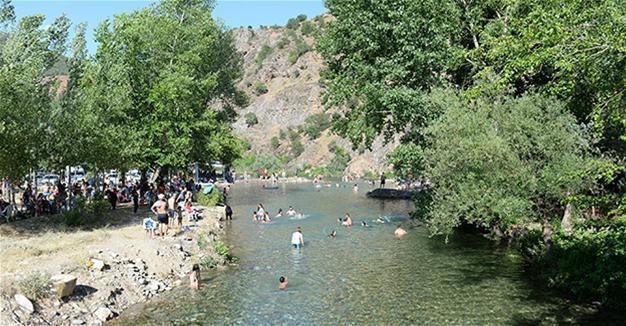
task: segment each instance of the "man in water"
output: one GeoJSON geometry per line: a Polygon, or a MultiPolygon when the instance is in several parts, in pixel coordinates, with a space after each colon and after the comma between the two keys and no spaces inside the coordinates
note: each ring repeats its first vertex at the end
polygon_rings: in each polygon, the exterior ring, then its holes
{"type": "Polygon", "coordinates": [[[286,277],[282,276],[279,279],[279,288],[280,290],[284,290],[286,289],[288,285],[288,281],[286,277]]]}
{"type": "Polygon", "coordinates": [[[292,208],[294,207],[290,206],[286,214],[289,216],[294,216],[298,213],[292,208]]]}
{"type": "Polygon", "coordinates": [[[353,192],[358,192],[359,188],[358,190],[358,185],[356,184],[354,184],[353,188],[353,192]]]}
{"type": "Polygon", "coordinates": [[[332,230],[330,234],[327,236],[334,238],[336,237],[336,230],[332,230]]]}
{"type": "Polygon", "coordinates": [[[353,222],[350,214],[348,213],[346,213],[345,217],[342,223],[343,226],[352,226],[353,222]]]}
{"type": "Polygon", "coordinates": [[[300,226],[299,225],[294,233],[293,231],[291,243],[295,249],[299,249],[302,248],[303,244],[304,244],[303,239],[302,231],[300,226]]]}
{"type": "Polygon", "coordinates": [[[397,225],[397,227],[395,231],[394,230],[394,235],[397,237],[401,237],[407,234],[407,231],[402,228],[401,225],[397,225]]]}
{"type": "Polygon", "coordinates": [[[166,234],[167,236],[168,228],[167,203],[164,199],[164,194],[158,194],[158,200],[152,205],[151,210],[157,217],[159,224],[159,232],[163,239],[166,234]]]}

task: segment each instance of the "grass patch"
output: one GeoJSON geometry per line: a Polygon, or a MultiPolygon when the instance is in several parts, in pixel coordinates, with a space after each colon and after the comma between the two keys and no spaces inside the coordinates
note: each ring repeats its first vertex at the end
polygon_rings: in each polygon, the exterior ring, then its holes
{"type": "Polygon", "coordinates": [[[33,272],[23,277],[17,281],[17,287],[19,292],[31,300],[35,301],[44,297],[45,297],[50,287],[50,275],[46,273],[37,272],[33,272]]]}

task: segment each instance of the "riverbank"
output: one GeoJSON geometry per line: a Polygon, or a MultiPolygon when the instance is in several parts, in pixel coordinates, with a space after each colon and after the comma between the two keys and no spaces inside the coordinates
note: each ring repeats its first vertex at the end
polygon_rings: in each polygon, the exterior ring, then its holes
{"type": "Polygon", "coordinates": [[[129,306],[146,300],[180,286],[187,286],[187,277],[194,263],[202,263],[205,267],[214,266],[219,267],[227,264],[226,257],[217,253],[215,244],[223,234],[223,226],[220,221],[224,215],[223,207],[207,208],[203,211],[203,218],[190,231],[173,233],[171,229],[165,238],[150,239],[142,228],[141,220],[150,213],[145,207],[135,215],[130,207],[123,207],[115,211],[107,211],[101,225],[80,229],[64,228],[49,217],[38,217],[0,225],[0,250],[2,257],[0,268],[0,325],[38,324],[73,325],[98,325],[118,315],[129,306]],[[58,275],[76,279],[76,285],[71,295],[59,299],[47,279],[58,275]],[[20,294],[25,295],[32,304],[32,309],[20,294]]]}

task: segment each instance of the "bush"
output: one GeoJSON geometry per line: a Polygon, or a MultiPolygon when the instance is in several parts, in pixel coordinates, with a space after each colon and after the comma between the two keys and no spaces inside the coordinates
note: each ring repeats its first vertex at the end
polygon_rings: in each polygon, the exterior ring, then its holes
{"type": "Polygon", "coordinates": [[[216,267],[215,266],[213,258],[209,256],[204,256],[206,257],[202,257],[199,261],[199,265],[204,269],[208,269],[216,267]]]}
{"type": "Polygon", "coordinates": [[[266,44],[264,44],[258,54],[255,60],[256,64],[259,66],[261,66],[264,60],[271,54],[273,50],[272,47],[271,47],[266,44]]]}
{"type": "Polygon", "coordinates": [[[217,205],[218,203],[222,203],[223,201],[223,194],[215,187],[213,187],[213,190],[209,193],[205,195],[205,194],[201,191],[196,194],[196,200],[202,205],[208,207],[213,207],[217,205]]]}
{"type": "Polygon", "coordinates": [[[248,127],[258,124],[258,119],[255,113],[251,112],[249,112],[244,115],[245,121],[248,127]]]}
{"type": "Polygon", "coordinates": [[[575,225],[572,233],[568,235],[563,232],[553,233],[551,253],[547,253],[541,231],[532,232],[525,236],[520,243],[520,248],[530,267],[543,270],[550,286],[565,290],[580,299],[587,300],[599,300],[608,306],[620,309],[626,309],[626,254],[626,218],[622,217],[614,220],[588,221],[575,225]]]}
{"type": "Polygon", "coordinates": [[[287,37],[282,37],[277,43],[277,45],[276,45],[278,49],[282,49],[286,46],[291,42],[289,38],[287,37]]]}
{"type": "Polygon", "coordinates": [[[334,141],[329,144],[329,151],[335,154],[327,166],[327,170],[326,174],[330,175],[337,176],[343,175],[343,173],[351,159],[349,153],[339,146],[334,141]]]}
{"type": "Polygon", "coordinates": [[[285,131],[281,129],[279,132],[279,139],[281,140],[285,140],[287,139],[287,135],[285,131]]]}
{"type": "Polygon", "coordinates": [[[109,208],[109,203],[102,199],[94,199],[92,202],[88,203],[81,197],[73,197],[73,206],[70,211],[64,212],[60,215],[60,220],[65,226],[74,227],[95,224],[101,221],[105,211],[109,208]]]}
{"type": "Polygon", "coordinates": [[[219,255],[223,257],[228,257],[230,256],[228,247],[221,241],[219,240],[215,240],[213,243],[213,245],[215,252],[219,255]]]}
{"type": "Polygon", "coordinates": [[[294,157],[297,157],[301,155],[304,151],[304,147],[300,139],[300,135],[297,131],[290,129],[288,129],[289,138],[291,142],[291,152],[294,157]]]}
{"type": "Polygon", "coordinates": [[[252,153],[248,155],[237,160],[233,164],[236,170],[241,171],[246,171],[251,172],[258,177],[258,171],[262,168],[266,168],[270,171],[276,171],[284,168],[285,163],[284,159],[271,154],[263,154],[252,153]]]}
{"type": "Polygon", "coordinates": [[[301,14],[294,18],[290,18],[285,26],[289,29],[295,30],[296,29],[299,27],[300,23],[306,20],[307,16],[303,14],[301,14]]]}
{"type": "Polygon", "coordinates": [[[268,92],[268,88],[267,88],[266,84],[259,80],[255,81],[252,86],[253,90],[256,95],[260,95],[264,94],[268,92]]]}
{"type": "Polygon", "coordinates": [[[314,32],[315,28],[313,24],[314,23],[308,22],[310,21],[306,21],[302,23],[301,27],[301,31],[303,35],[310,35],[314,32]]]}
{"type": "Polygon", "coordinates": [[[323,113],[314,114],[309,116],[305,119],[305,123],[303,128],[304,132],[309,138],[309,139],[313,140],[319,137],[322,131],[327,130],[330,126],[330,118],[328,114],[323,113]]]}
{"type": "Polygon", "coordinates": [[[274,149],[278,149],[276,148],[280,147],[280,143],[279,139],[275,136],[273,138],[272,136],[271,143],[271,147],[274,149]]]}
{"type": "Polygon", "coordinates": [[[300,38],[297,38],[296,41],[294,50],[291,51],[288,55],[288,59],[291,64],[295,64],[299,58],[301,56],[307,52],[310,51],[310,47],[300,38]]]}
{"type": "Polygon", "coordinates": [[[50,285],[50,275],[45,273],[37,272],[32,272],[21,279],[17,281],[17,286],[20,292],[29,299],[34,301],[44,297],[49,289],[50,285]]]}

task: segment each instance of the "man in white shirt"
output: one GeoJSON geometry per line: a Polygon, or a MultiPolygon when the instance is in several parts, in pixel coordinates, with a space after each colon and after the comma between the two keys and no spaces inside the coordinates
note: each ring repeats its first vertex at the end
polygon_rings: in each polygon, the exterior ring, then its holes
{"type": "Polygon", "coordinates": [[[304,243],[303,240],[303,237],[301,227],[298,226],[296,231],[294,233],[293,231],[291,243],[295,249],[303,248],[302,247],[304,243]]]}

